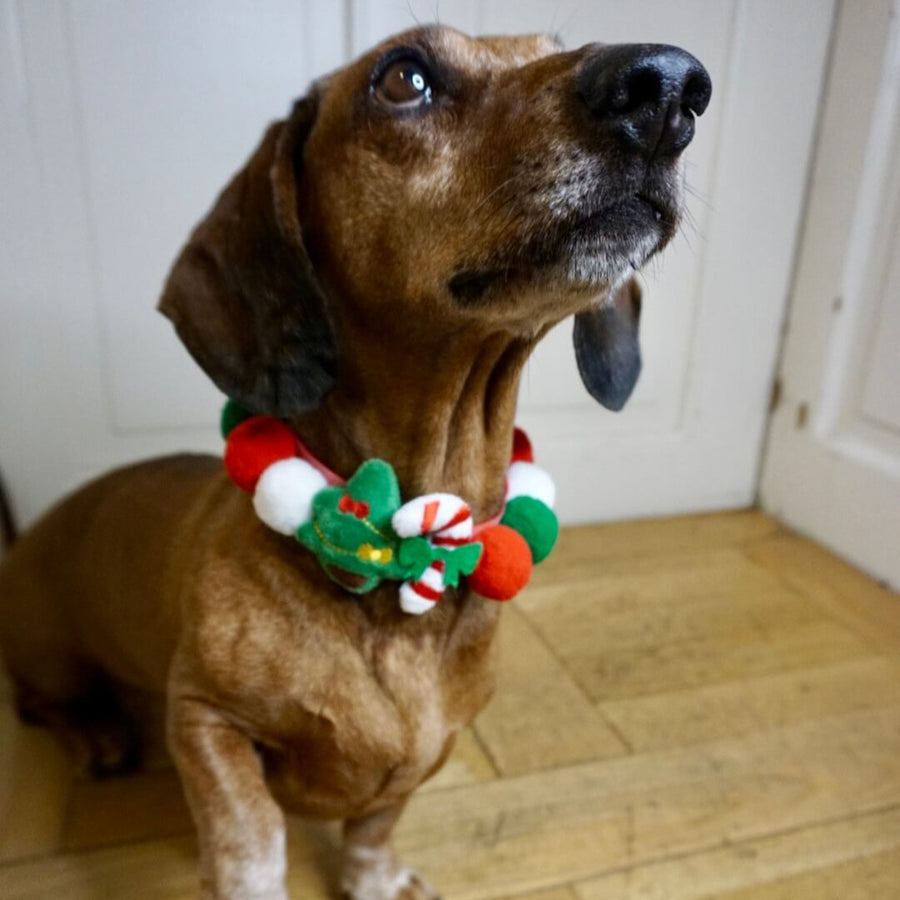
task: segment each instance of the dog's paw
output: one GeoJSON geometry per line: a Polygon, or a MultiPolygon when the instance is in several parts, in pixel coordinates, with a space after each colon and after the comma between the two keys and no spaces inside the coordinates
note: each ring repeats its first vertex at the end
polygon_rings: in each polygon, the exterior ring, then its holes
{"type": "Polygon", "coordinates": [[[400,885],[388,884],[377,886],[370,883],[354,891],[342,890],[342,900],[441,900],[441,896],[419,876],[414,871],[410,870],[407,878],[400,885]]]}
{"type": "Polygon", "coordinates": [[[440,900],[439,895],[416,871],[397,860],[389,850],[357,847],[346,854],[341,881],[342,897],[346,900],[440,900]]]}
{"type": "Polygon", "coordinates": [[[72,759],[76,772],[96,778],[129,774],[140,768],[142,758],[140,737],[132,719],[118,703],[113,694],[102,686],[97,686],[89,692],[63,702],[47,701],[35,693],[20,688],[16,697],[19,716],[25,724],[48,727],[56,733],[72,759]]]}

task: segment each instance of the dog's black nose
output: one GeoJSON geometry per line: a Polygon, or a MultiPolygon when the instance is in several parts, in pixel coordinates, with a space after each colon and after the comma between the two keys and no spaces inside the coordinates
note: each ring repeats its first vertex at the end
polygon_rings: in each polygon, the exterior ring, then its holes
{"type": "Polygon", "coordinates": [[[711,96],[711,81],[705,68],[695,57],[678,47],[650,44],[599,46],[590,53],[576,79],[577,92],[598,124],[607,132],[648,158],[677,156],[690,142],[694,134],[694,116],[703,114],[711,96]]]}

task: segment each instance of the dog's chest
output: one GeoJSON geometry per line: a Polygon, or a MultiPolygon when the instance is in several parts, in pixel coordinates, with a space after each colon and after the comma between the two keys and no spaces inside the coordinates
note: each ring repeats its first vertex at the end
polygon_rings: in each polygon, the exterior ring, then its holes
{"type": "Polygon", "coordinates": [[[489,697],[493,686],[488,653],[493,626],[470,623],[471,632],[452,636],[436,631],[409,629],[386,635],[374,633],[361,640],[338,641],[333,633],[327,639],[328,653],[299,652],[294,659],[278,661],[279,696],[267,699],[265,721],[259,723],[267,776],[274,793],[285,806],[305,814],[346,818],[408,794],[443,763],[459,730],[471,721],[489,697]]]}

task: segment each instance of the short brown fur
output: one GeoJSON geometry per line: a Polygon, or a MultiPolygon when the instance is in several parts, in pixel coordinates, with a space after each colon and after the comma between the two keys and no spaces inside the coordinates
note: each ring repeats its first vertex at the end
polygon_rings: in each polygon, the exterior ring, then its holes
{"type": "MultiPolygon", "coordinates": [[[[161,306],[190,350],[218,384],[262,411],[285,416],[319,457],[346,477],[364,458],[381,457],[395,465],[405,498],[437,489],[467,497],[478,519],[494,515],[502,505],[520,371],[535,344],[553,325],[609,293],[608,267],[574,269],[567,236],[577,224],[578,189],[613,203],[610,185],[635,179],[586,123],[570,92],[571,80],[593,49],[562,53],[554,39],[540,37],[476,39],[433,27],[395,37],[317,84],[286,121],[276,123],[193,236],[173,269],[161,306]],[[439,68],[447,93],[425,117],[379,109],[370,84],[376,64],[395,46],[420,47],[439,68]],[[297,389],[314,385],[314,402],[297,389]]],[[[458,733],[484,705],[492,691],[489,650],[501,606],[459,589],[421,619],[400,613],[393,584],[357,599],[340,591],[299,544],[266,528],[214,458],[181,455],[120,470],[92,484],[51,512],[17,545],[0,570],[0,637],[24,709],[34,717],[64,725],[73,699],[92,690],[99,672],[129,686],[168,694],[168,741],[197,824],[204,897],[284,898],[283,809],[346,821],[342,890],[357,900],[423,900],[434,893],[390,852],[388,834],[412,791],[444,762],[458,733]]],[[[652,189],[672,214],[641,253],[639,263],[670,239],[678,217],[675,162],[658,165],[652,189]]],[[[617,305],[636,317],[637,301],[617,305]]]]}

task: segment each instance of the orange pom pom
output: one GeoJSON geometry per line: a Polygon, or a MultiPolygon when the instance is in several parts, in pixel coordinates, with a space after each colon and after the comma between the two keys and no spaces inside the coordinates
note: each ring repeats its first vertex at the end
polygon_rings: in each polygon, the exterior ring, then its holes
{"type": "Polygon", "coordinates": [[[477,541],[482,544],[483,549],[479,564],[468,580],[470,588],[482,596],[499,601],[510,600],[528,583],[532,569],[532,554],[526,541],[518,532],[508,526],[498,525],[485,530],[478,535],[477,541]]]}
{"type": "Polygon", "coordinates": [[[525,432],[517,426],[514,431],[512,456],[511,457],[511,462],[523,462],[534,463],[534,454],[530,440],[525,432]]]}
{"type": "Polygon", "coordinates": [[[253,416],[245,420],[232,429],[227,438],[224,459],[226,471],[237,486],[248,492],[253,492],[257,482],[263,471],[274,462],[294,456],[296,452],[296,438],[289,428],[279,419],[269,416],[253,416]]]}

